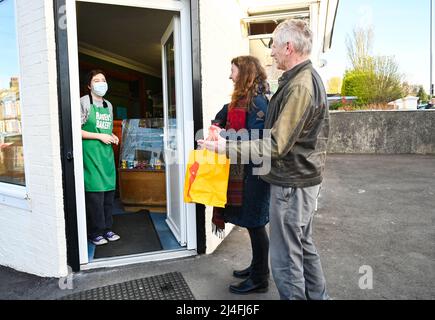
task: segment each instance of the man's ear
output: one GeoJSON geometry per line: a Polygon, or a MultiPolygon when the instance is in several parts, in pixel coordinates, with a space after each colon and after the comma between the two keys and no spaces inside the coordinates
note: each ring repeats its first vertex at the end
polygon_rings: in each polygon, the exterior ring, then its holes
{"type": "Polygon", "coordinates": [[[292,43],[288,42],[287,41],[286,48],[286,53],[287,55],[291,55],[294,51],[294,48],[292,43]]]}

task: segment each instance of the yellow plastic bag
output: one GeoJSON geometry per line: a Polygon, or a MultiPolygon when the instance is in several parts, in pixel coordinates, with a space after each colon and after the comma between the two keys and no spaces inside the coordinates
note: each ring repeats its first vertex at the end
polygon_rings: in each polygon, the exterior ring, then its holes
{"type": "Polygon", "coordinates": [[[195,150],[190,152],[188,165],[186,172],[184,190],[184,201],[187,203],[198,203],[211,206],[224,208],[227,201],[227,195],[230,161],[225,155],[218,154],[214,152],[206,150],[195,150]]]}

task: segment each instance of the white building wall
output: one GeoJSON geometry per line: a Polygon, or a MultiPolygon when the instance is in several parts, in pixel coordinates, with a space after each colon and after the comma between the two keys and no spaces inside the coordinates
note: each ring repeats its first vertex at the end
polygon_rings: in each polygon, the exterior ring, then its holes
{"type": "Polygon", "coordinates": [[[17,29],[20,57],[20,75],[24,155],[27,193],[30,200],[30,210],[21,210],[5,205],[0,205],[0,264],[21,271],[47,277],[61,277],[67,274],[66,244],[60,150],[59,122],[57,92],[56,58],[53,9],[53,0],[17,0],[17,29]]]}
{"type": "MultiPolygon", "coordinates": [[[[237,0],[227,0],[223,1],[215,0],[200,1],[200,19],[202,74],[203,124],[206,132],[216,114],[224,105],[230,101],[233,87],[232,81],[229,80],[232,58],[241,55],[245,55],[249,54],[249,43],[247,38],[242,36],[242,30],[241,19],[247,14],[241,8],[237,0]]],[[[212,234],[211,223],[212,211],[210,207],[206,208],[206,239],[207,253],[213,252],[221,242],[219,238],[212,234]]],[[[227,235],[231,229],[231,226],[227,224],[226,231],[227,235]]]]}

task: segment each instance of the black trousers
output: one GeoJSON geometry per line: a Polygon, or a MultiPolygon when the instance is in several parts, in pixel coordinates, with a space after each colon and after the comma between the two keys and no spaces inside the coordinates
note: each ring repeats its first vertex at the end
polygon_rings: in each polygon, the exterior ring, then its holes
{"type": "Polygon", "coordinates": [[[87,230],[88,236],[92,238],[101,235],[106,231],[111,229],[113,224],[112,212],[113,208],[114,197],[115,191],[108,191],[106,192],[85,192],[86,209],[87,223],[87,230]]]}
{"type": "Polygon", "coordinates": [[[252,257],[250,277],[254,282],[261,282],[267,280],[269,275],[269,263],[268,259],[269,251],[269,240],[265,226],[261,227],[255,228],[247,228],[250,236],[252,251],[252,257]]]}

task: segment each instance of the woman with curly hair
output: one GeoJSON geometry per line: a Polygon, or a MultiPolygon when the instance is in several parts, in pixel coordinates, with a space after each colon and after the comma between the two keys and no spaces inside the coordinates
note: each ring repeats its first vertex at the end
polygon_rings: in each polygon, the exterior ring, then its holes
{"type": "MultiPolygon", "coordinates": [[[[257,175],[253,175],[254,164],[250,161],[249,164],[231,164],[227,198],[227,204],[225,208],[214,208],[212,222],[215,233],[222,236],[226,221],[238,226],[247,228],[250,237],[252,250],[252,260],[250,266],[243,270],[233,272],[234,277],[247,278],[238,284],[230,286],[230,292],[237,294],[246,294],[256,292],[266,292],[268,288],[269,268],[268,259],[269,241],[265,226],[269,220],[269,185],[257,175]]],[[[212,124],[224,129],[229,139],[261,139],[268,103],[267,95],[269,91],[266,74],[258,59],[252,56],[238,56],[231,61],[231,72],[230,79],[235,83],[230,103],[225,105],[212,122],[212,124]]]]}

